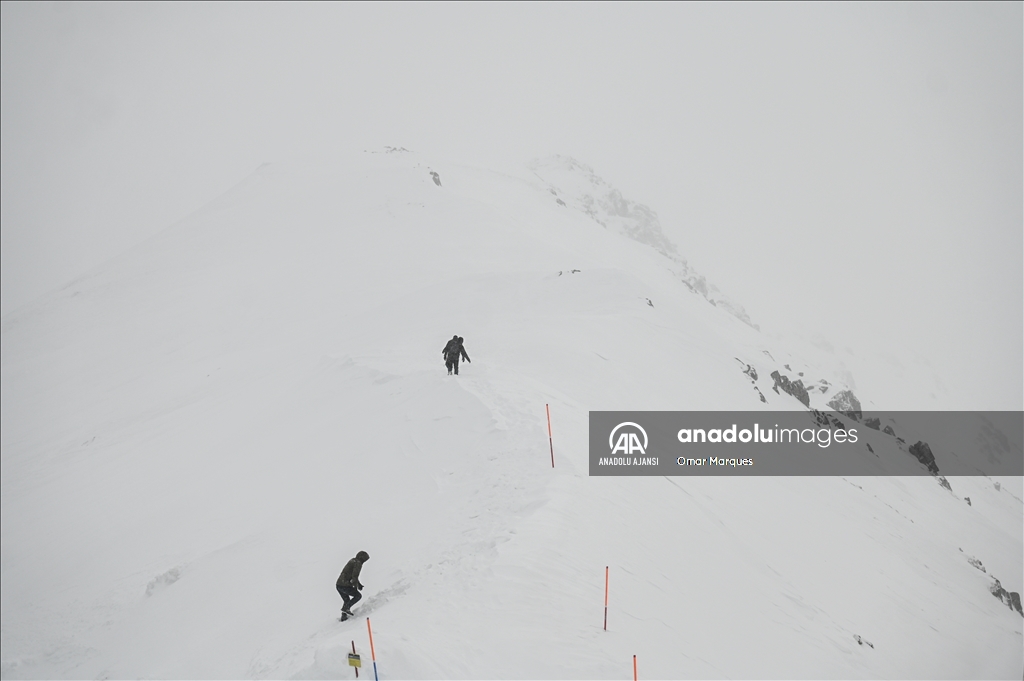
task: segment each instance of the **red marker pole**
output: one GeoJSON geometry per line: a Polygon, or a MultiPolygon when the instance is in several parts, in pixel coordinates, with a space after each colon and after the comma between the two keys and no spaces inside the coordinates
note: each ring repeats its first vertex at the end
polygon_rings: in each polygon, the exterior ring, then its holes
{"type": "Polygon", "coordinates": [[[551,426],[550,409],[548,404],[546,404],[547,421],[549,436],[549,444],[551,455],[551,462],[552,468],[554,468],[553,443],[552,433],[551,426]]]}
{"type": "Polygon", "coordinates": [[[372,633],[372,629],[369,616],[367,617],[367,626],[369,635],[369,639],[371,648],[371,655],[374,669],[375,681],[379,681],[378,678],[377,668],[375,656],[375,652],[372,633]]]}
{"type": "Polygon", "coordinates": [[[604,630],[607,631],[608,598],[609,576],[609,569],[606,565],[606,582],[605,587],[604,610],[604,630]]]}
{"type": "Polygon", "coordinates": [[[638,681],[637,670],[637,659],[636,655],[633,655],[633,669],[634,681],[638,681]]]}

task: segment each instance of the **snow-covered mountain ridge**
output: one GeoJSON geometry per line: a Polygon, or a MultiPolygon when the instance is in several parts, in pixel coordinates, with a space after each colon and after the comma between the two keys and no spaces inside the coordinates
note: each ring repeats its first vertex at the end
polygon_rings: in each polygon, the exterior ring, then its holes
{"type": "Polygon", "coordinates": [[[672,262],[671,269],[682,282],[713,304],[721,307],[745,323],[757,328],[743,307],[728,298],[702,275],[695,271],[680,254],[677,247],[664,234],[657,214],[647,206],[625,198],[619,190],[611,186],[594,172],[592,168],[569,157],[555,156],[536,160],[529,165],[533,173],[549,185],[549,190],[559,203],[582,211],[600,225],[654,249],[672,262]],[[569,204],[562,200],[568,198],[569,204]]]}
{"type": "MultiPolygon", "coordinates": [[[[367,655],[365,619],[340,624],[334,582],[346,559],[366,549],[365,598],[355,611],[372,617],[381,678],[628,678],[634,653],[643,678],[1019,678],[1022,665],[1022,619],[991,588],[1021,593],[1024,523],[1019,482],[957,477],[946,490],[932,478],[590,478],[586,472],[589,410],[825,410],[849,385],[840,366],[798,356],[695,291],[656,244],[622,233],[644,213],[632,203],[605,230],[576,202],[590,194],[598,211],[607,189],[580,191],[544,169],[496,172],[398,151],[306,163],[265,165],[231,192],[149,241],[2,321],[2,677],[323,678],[345,675],[352,640],[367,655]],[[465,337],[470,358],[458,377],[446,377],[439,350],[454,332],[465,337]],[[611,577],[608,631],[601,629],[605,565],[611,577]],[[544,404],[551,407],[556,467],[550,466],[544,404]],[[773,372],[805,387],[807,404],[781,387],[773,372]]],[[[947,444],[929,437],[940,471],[947,444]]],[[[895,456],[909,456],[892,437],[879,435],[895,456]]]]}

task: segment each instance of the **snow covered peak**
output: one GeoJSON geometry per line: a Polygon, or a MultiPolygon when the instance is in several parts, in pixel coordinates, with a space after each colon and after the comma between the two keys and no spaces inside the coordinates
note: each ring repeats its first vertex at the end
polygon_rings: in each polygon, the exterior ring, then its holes
{"type": "Polygon", "coordinates": [[[569,205],[585,213],[600,225],[653,248],[667,257],[680,260],[677,248],[663,232],[656,212],[645,205],[626,199],[619,190],[608,183],[590,168],[571,157],[556,155],[546,159],[533,161],[530,165],[531,170],[549,185],[549,190],[557,197],[567,201],[569,205]]]}
{"type": "Polygon", "coordinates": [[[675,275],[693,291],[700,294],[711,303],[724,309],[748,325],[758,328],[741,305],[723,295],[719,289],[691,266],[663,231],[657,213],[646,205],[627,199],[621,192],[595,173],[592,168],[568,156],[555,155],[547,158],[534,160],[529,167],[562,205],[581,211],[603,227],[654,249],[672,262],[671,268],[675,275]]]}
{"type": "MultiPolygon", "coordinates": [[[[637,654],[645,678],[1009,678],[1020,675],[1020,619],[991,588],[1021,592],[1021,491],[975,476],[942,488],[931,479],[588,477],[589,410],[824,410],[842,388],[828,357],[812,362],[729,316],[722,298],[676,253],[651,209],[626,199],[582,164],[562,157],[504,174],[394,149],[317,162],[268,164],[231,191],[165,232],[3,320],[1,402],[2,678],[352,678],[346,659],[354,640],[367,661],[366,616],[372,617],[382,678],[616,678],[637,654]],[[374,557],[359,576],[366,587],[354,621],[340,622],[335,581],[345,562],[364,549],[374,557]],[[456,376],[447,376],[441,348],[457,332],[471,358],[456,376]],[[612,574],[608,631],[601,627],[604,570],[612,574]]],[[[893,456],[908,457],[914,431],[878,424],[893,456]]],[[[941,472],[949,446],[928,437],[941,472]]],[[[994,456],[1007,451],[991,434],[994,456]]]]}

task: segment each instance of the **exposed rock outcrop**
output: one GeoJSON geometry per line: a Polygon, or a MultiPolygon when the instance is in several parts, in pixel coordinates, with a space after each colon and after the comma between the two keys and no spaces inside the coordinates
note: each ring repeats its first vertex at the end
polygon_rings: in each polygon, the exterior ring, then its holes
{"type": "Polygon", "coordinates": [[[812,415],[818,425],[824,428],[841,429],[846,429],[848,425],[844,423],[832,413],[820,411],[816,409],[811,409],[812,415]]]}
{"type": "Polygon", "coordinates": [[[860,636],[854,633],[854,638],[859,645],[866,645],[872,648],[874,648],[873,644],[860,636]]]}
{"type": "Polygon", "coordinates": [[[159,575],[152,579],[148,584],[145,592],[147,596],[151,596],[155,593],[163,588],[175,583],[179,580],[182,574],[182,567],[174,567],[159,575]]]}
{"type": "Polygon", "coordinates": [[[749,377],[752,381],[756,381],[758,379],[758,375],[756,370],[753,366],[746,363],[736,357],[736,361],[739,362],[742,367],[742,372],[749,377]]]}
{"type": "Polygon", "coordinates": [[[873,417],[869,417],[863,421],[864,425],[875,430],[880,430],[880,419],[873,417]]]}
{"type": "Polygon", "coordinates": [[[851,390],[847,389],[839,392],[827,403],[829,407],[843,414],[856,421],[860,421],[863,415],[860,402],[851,390]]]}
{"type": "Polygon", "coordinates": [[[928,444],[919,440],[916,444],[910,446],[909,453],[915,457],[930,471],[935,475],[939,474],[939,469],[935,461],[935,458],[928,444]]]}
{"type": "Polygon", "coordinates": [[[742,372],[749,378],[754,389],[762,403],[767,403],[767,400],[756,385],[756,381],[758,380],[758,374],[755,368],[751,365],[744,362],[737,357],[735,357],[736,361],[740,364],[742,372]]]}
{"type": "Polygon", "coordinates": [[[806,389],[803,384],[802,380],[791,381],[787,376],[781,374],[777,371],[773,371],[771,376],[775,382],[773,388],[777,393],[781,387],[781,390],[793,396],[806,406],[809,406],[810,399],[806,389]]]}
{"type": "MultiPolygon", "coordinates": [[[[999,580],[993,576],[989,575],[993,581],[989,588],[990,593],[1013,610],[1024,616],[1020,594],[1016,592],[1011,592],[1003,588],[999,580]]],[[[980,560],[972,556],[968,555],[966,557],[969,564],[984,573],[989,574],[980,560]]],[[[964,552],[961,547],[959,552],[964,552]]]]}
{"type": "Polygon", "coordinates": [[[1003,588],[999,580],[993,577],[993,583],[990,587],[990,593],[1013,610],[1024,616],[1020,594],[1017,592],[1009,592],[1003,588]]]}

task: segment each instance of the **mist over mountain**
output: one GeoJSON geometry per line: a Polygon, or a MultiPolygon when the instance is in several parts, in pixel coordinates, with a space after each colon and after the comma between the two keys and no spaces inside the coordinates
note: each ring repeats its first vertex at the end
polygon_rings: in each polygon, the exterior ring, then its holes
{"type": "Polygon", "coordinates": [[[717,287],[691,268],[673,243],[665,236],[656,213],[648,207],[625,198],[620,191],[609,185],[590,168],[571,158],[556,156],[542,160],[536,160],[528,167],[541,179],[550,183],[549,191],[558,198],[560,190],[570,199],[572,207],[582,211],[602,226],[653,248],[673,262],[673,270],[682,282],[713,304],[722,307],[742,321],[758,329],[741,306],[727,299],[717,287]]]}
{"type": "Polygon", "coordinates": [[[346,674],[353,640],[367,662],[366,616],[371,617],[381,678],[628,678],[634,654],[645,678],[1019,678],[1024,666],[1020,594],[1024,589],[1022,480],[941,475],[958,451],[982,441],[994,458],[1021,457],[1020,436],[981,421],[971,432],[924,432],[912,421],[866,425],[881,473],[908,465],[936,469],[935,475],[853,477],[589,477],[587,412],[600,410],[861,411],[895,407],[884,376],[862,381],[838,338],[800,344],[761,332],[758,320],[688,264],[693,255],[667,237],[655,210],[625,196],[582,162],[561,155],[498,171],[391,147],[316,161],[265,164],[230,191],[163,232],[2,320],[2,678],[332,678],[346,674]],[[346,561],[363,549],[369,554],[356,619],[340,623],[334,581],[346,561]],[[453,333],[463,337],[471,360],[449,377],[439,353],[453,333]],[[601,626],[606,565],[611,581],[607,632],[601,626]],[[554,468],[550,464],[546,404],[552,419],[554,468]]]}

